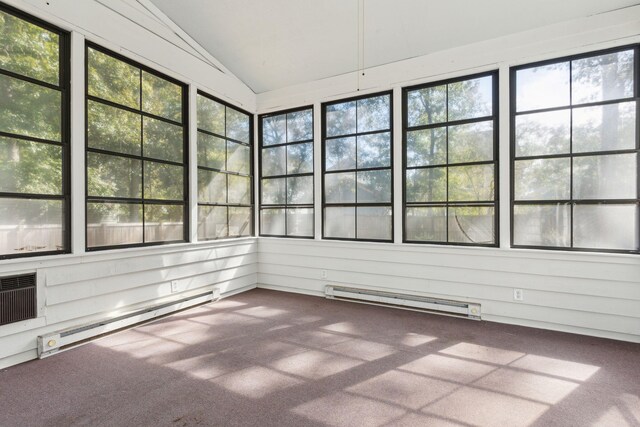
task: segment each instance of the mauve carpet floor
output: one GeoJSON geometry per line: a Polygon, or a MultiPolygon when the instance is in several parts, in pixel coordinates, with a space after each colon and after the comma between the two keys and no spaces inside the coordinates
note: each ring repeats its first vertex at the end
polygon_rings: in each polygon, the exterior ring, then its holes
{"type": "Polygon", "coordinates": [[[187,310],[161,320],[121,332],[46,359],[29,362],[0,371],[0,427],[19,426],[353,426],[640,426],[640,345],[576,335],[383,308],[265,290],[253,290],[215,303],[187,310]]]}

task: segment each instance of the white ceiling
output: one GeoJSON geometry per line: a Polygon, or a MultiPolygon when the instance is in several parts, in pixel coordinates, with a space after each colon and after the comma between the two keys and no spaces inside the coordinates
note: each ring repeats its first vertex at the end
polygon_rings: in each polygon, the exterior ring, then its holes
{"type": "MultiPolygon", "coordinates": [[[[255,92],[260,93],[295,84],[308,82],[358,70],[358,29],[359,15],[359,0],[150,0],[164,13],[255,92]]],[[[376,66],[572,19],[639,4],[638,0],[360,0],[364,5],[364,67],[376,66]]]]}

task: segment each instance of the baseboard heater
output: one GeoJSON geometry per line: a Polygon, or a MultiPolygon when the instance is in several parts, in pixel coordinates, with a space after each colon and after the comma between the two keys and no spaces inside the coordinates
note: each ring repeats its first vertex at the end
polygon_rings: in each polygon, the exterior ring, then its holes
{"type": "Polygon", "coordinates": [[[212,291],[147,308],[126,313],[116,317],[86,325],[67,329],[40,336],[37,340],[38,348],[38,357],[41,359],[82,344],[93,338],[141,323],[146,322],[171,313],[209,302],[218,300],[221,292],[217,288],[212,291]]]}
{"type": "Polygon", "coordinates": [[[380,291],[374,290],[331,285],[327,285],[325,289],[325,294],[326,298],[359,303],[383,306],[415,311],[447,315],[477,320],[481,320],[481,305],[477,303],[450,300],[414,295],[380,291]]]}

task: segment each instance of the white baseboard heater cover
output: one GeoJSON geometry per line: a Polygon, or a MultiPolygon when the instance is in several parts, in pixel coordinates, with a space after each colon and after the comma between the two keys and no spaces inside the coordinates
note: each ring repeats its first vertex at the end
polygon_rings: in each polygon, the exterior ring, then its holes
{"type": "Polygon", "coordinates": [[[152,320],[155,318],[194,306],[213,301],[217,301],[220,297],[220,292],[217,288],[207,292],[159,305],[126,313],[116,317],[94,323],[55,332],[37,337],[38,357],[41,359],[82,344],[92,338],[133,325],[152,320]]]}
{"type": "Polygon", "coordinates": [[[441,299],[429,297],[373,290],[369,289],[357,288],[343,286],[327,285],[325,289],[325,294],[326,298],[353,302],[367,304],[391,307],[415,311],[426,312],[437,314],[441,314],[477,320],[481,320],[481,305],[477,303],[441,299]]]}

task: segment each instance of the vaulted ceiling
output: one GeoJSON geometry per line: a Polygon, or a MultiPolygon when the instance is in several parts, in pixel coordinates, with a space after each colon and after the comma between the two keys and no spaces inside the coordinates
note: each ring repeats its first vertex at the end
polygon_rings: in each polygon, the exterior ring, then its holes
{"type": "Polygon", "coordinates": [[[568,20],[640,4],[635,0],[425,0],[150,0],[158,8],[212,55],[257,93],[355,71],[363,64],[365,68],[380,65],[568,20]]]}

